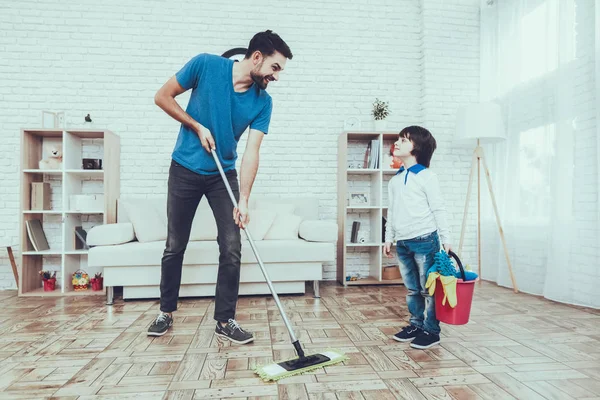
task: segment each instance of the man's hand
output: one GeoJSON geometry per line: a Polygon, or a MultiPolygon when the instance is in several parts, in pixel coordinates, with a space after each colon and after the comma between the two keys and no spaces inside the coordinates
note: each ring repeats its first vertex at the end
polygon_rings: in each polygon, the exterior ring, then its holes
{"type": "Polygon", "coordinates": [[[383,249],[384,255],[385,255],[389,258],[392,258],[391,250],[392,244],[391,242],[386,242],[383,249]]]}
{"type": "Polygon", "coordinates": [[[451,245],[449,244],[443,244],[443,247],[446,253],[449,254],[452,250],[453,252],[451,245]]]}
{"type": "Polygon", "coordinates": [[[202,146],[209,154],[212,150],[216,149],[216,147],[213,136],[209,129],[208,129],[199,123],[197,123],[196,128],[196,132],[200,139],[202,146]]]}
{"type": "Polygon", "coordinates": [[[233,211],[233,218],[235,222],[240,228],[244,229],[248,225],[250,220],[247,199],[241,197],[238,203],[238,207],[235,207],[233,211]]]}

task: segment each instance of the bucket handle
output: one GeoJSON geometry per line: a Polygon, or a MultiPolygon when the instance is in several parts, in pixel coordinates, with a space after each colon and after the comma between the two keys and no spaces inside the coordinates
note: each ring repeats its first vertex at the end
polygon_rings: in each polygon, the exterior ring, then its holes
{"type": "Polygon", "coordinates": [[[466,282],[466,277],[464,269],[461,261],[457,255],[452,251],[450,250],[448,254],[456,260],[457,264],[458,265],[462,276],[463,282],[466,282]]]}

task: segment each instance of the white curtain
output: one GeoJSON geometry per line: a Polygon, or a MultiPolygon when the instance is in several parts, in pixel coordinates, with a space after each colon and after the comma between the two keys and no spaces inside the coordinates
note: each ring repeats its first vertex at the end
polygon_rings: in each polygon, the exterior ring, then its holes
{"type": "MultiPolygon", "coordinates": [[[[594,0],[481,0],[481,101],[497,101],[502,107],[507,133],[507,141],[485,148],[513,269],[519,289],[524,292],[538,294],[555,301],[600,308],[600,211],[599,202],[600,96],[599,7],[594,0]]],[[[482,276],[503,286],[512,287],[503,249],[487,190],[482,187],[482,276]]]]}

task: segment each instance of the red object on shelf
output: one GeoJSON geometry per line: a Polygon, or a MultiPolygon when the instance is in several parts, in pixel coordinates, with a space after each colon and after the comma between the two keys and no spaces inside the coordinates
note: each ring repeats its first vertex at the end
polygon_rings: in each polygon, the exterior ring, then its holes
{"type": "Polygon", "coordinates": [[[56,278],[50,278],[52,279],[47,279],[43,280],[44,290],[45,291],[54,291],[55,289],[56,278]]]}
{"type": "Polygon", "coordinates": [[[92,278],[91,280],[92,290],[97,291],[99,291],[103,289],[103,278],[92,278]]]}

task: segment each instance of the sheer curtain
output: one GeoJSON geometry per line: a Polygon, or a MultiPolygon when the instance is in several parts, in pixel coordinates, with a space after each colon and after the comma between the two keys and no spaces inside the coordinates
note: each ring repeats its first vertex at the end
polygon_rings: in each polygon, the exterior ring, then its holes
{"type": "MultiPolygon", "coordinates": [[[[588,0],[481,0],[481,101],[497,101],[502,107],[507,129],[507,141],[485,149],[490,168],[513,269],[520,290],[561,302],[600,308],[600,234],[600,209],[598,205],[600,129],[599,15],[595,2],[588,0]]],[[[492,208],[488,200],[482,206],[482,278],[492,280],[503,286],[512,287],[492,208]]]]}

